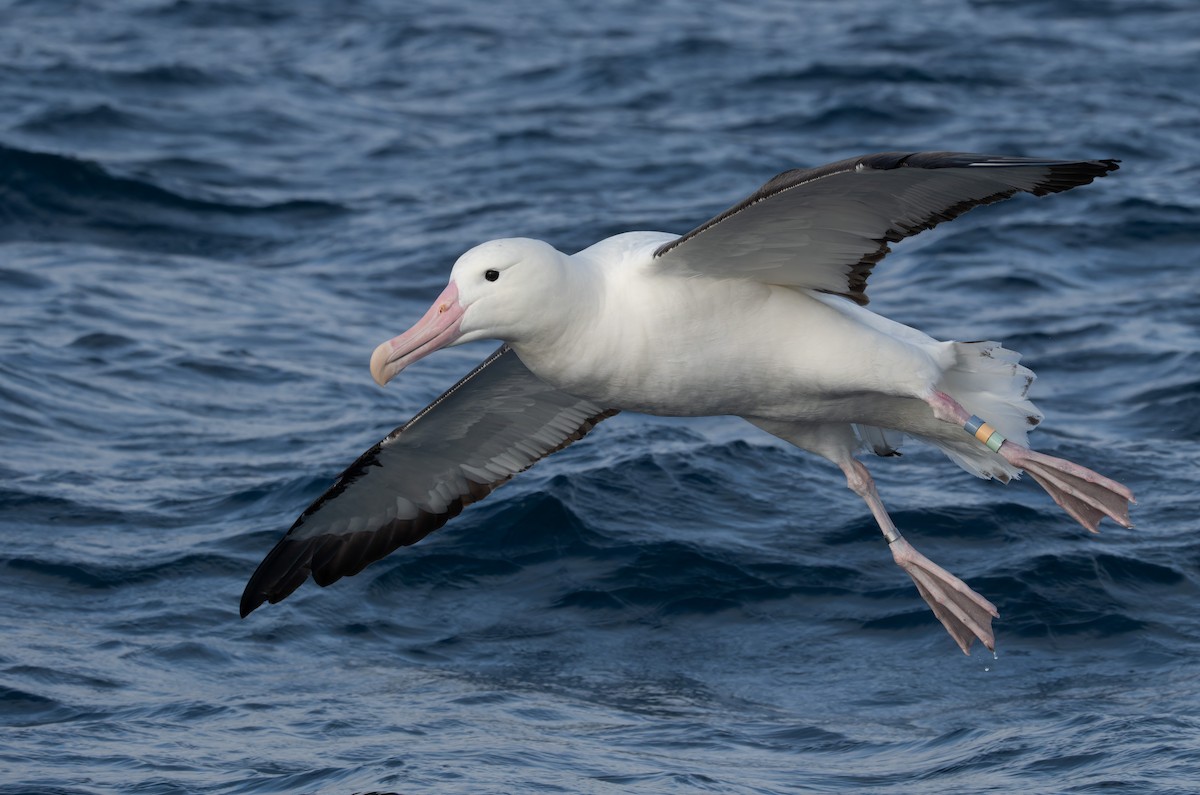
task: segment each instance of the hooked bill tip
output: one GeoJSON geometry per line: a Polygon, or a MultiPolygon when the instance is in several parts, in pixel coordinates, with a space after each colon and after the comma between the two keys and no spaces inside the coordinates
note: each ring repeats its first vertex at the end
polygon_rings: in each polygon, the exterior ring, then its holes
{"type": "Polygon", "coordinates": [[[389,343],[385,342],[376,347],[371,357],[370,364],[370,370],[373,380],[381,387],[386,385],[390,379],[385,370],[391,352],[389,343]]]}
{"type": "Polygon", "coordinates": [[[407,366],[444,347],[455,344],[460,334],[460,324],[464,310],[458,300],[457,287],[452,279],[422,318],[412,327],[400,335],[377,346],[372,355],[370,365],[372,377],[381,386],[385,385],[407,366]]]}

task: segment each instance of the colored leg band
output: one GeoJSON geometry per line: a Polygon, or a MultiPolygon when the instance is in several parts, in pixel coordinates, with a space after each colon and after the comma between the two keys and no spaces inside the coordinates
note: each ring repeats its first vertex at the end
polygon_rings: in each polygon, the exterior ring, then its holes
{"type": "Polygon", "coordinates": [[[965,430],[994,452],[998,452],[1006,438],[978,416],[972,416],[963,426],[965,430]]]}

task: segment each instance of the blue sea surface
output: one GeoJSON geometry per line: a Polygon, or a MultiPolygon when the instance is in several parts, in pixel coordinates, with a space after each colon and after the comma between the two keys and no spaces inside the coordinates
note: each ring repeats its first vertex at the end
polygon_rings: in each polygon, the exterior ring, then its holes
{"type": "Polygon", "coordinates": [[[1194,0],[973,0],[725,3],[235,0],[3,0],[0,19],[0,793],[194,793],[1190,793],[1200,790],[1200,546],[1196,506],[1200,417],[1200,10],[1194,0]],[[872,275],[872,309],[945,339],[1001,339],[1040,375],[1032,395],[1047,416],[1033,443],[1125,482],[1137,493],[1136,527],[1088,535],[1028,479],[1008,486],[975,480],[929,448],[868,462],[897,523],[916,546],[998,604],[997,652],[962,656],[892,560],[870,515],[836,469],[731,418],[675,420],[623,414],[466,511],[441,531],[324,590],[309,582],[285,602],[238,619],[238,596],[256,565],[296,517],[357,455],[429,402],[495,347],[485,342],[437,353],[380,390],[366,369],[373,346],[410,326],[440,290],[457,255],[490,237],[535,236],[569,252],[624,230],[687,231],[785,169],[886,150],[950,150],[1071,158],[1121,158],[1121,171],[1067,194],[988,206],[900,245],[872,275]]]}

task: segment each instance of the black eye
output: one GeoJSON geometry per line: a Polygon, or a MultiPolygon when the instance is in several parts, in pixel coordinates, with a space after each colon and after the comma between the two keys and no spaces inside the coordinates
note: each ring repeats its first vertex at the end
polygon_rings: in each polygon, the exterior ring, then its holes
{"type": "Polygon", "coordinates": [[[487,281],[492,282],[496,281],[499,277],[499,271],[492,269],[490,269],[485,272],[484,276],[487,281]]]}

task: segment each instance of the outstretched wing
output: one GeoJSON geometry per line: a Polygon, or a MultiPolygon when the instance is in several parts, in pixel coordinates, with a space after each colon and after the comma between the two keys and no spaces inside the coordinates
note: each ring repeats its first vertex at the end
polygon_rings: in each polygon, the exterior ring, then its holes
{"type": "Polygon", "coordinates": [[[750,197],[654,252],[660,268],[680,273],[743,277],[771,284],[809,288],[844,296],[860,304],[867,304],[866,282],[874,265],[890,251],[889,244],[954,218],[972,208],[1026,192],[1039,196],[1080,186],[1119,168],[1116,160],[1068,161],[937,152],[919,153],[882,153],[849,159],[814,169],[797,169],[778,174],[750,197]]]}
{"type": "Polygon", "coordinates": [[[325,587],[342,577],[352,575],[401,546],[412,545],[533,463],[585,436],[599,421],[618,413],[553,388],[533,375],[510,348],[504,345],[477,368],[413,418],[358,458],[299,518],[258,567],[245,588],[239,609],[243,618],[265,601],[275,603],[285,598],[312,575],[317,584],[325,587]]]}

